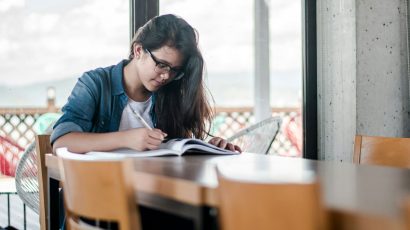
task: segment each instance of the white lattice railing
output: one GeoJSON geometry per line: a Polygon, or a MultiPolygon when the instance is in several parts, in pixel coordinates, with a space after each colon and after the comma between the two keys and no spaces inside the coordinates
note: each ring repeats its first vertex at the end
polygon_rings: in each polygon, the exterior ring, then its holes
{"type": "MultiPolygon", "coordinates": [[[[24,148],[33,141],[36,134],[33,129],[33,125],[42,114],[50,112],[56,112],[59,110],[53,106],[48,108],[6,108],[0,109],[0,135],[13,139],[17,143],[24,148]]],[[[300,113],[298,108],[272,108],[272,116],[281,116],[283,121],[281,130],[272,145],[270,153],[284,155],[300,156],[300,150],[301,146],[297,144],[297,140],[301,138],[302,132],[299,119],[300,113]]],[[[228,137],[242,129],[253,124],[254,120],[252,109],[251,107],[223,108],[216,108],[216,115],[214,119],[211,131],[213,135],[224,137],[228,137]]]]}

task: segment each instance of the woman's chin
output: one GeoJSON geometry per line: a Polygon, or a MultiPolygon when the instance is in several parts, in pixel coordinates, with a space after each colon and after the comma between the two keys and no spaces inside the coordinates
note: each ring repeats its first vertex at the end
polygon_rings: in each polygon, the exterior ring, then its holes
{"type": "Polygon", "coordinates": [[[146,89],[152,92],[154,92],[158,90],[162,85],[162,84],[156,81],[150,81],[149,83],[145,85],[146,89]]]}

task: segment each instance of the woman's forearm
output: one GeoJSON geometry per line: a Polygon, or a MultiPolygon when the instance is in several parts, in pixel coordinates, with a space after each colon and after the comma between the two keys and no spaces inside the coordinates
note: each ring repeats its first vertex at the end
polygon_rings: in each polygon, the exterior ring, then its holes
{"type": "Polygon", "coordinates": [[[63,147],[67,147],[70,152],[81,153],[85,153],[91,151],[108,151],[124,147],[124,142],[120,140],[124,140],[124,132],[97,133],[89,133],[75,132],[71,132],[60,137],[54,142],[53,147],[53,153],[58,148],[63,147]]]}

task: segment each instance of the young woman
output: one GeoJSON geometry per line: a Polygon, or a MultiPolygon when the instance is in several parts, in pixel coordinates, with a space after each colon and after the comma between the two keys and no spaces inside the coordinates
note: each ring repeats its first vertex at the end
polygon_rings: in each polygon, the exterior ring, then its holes
{"type": "MultiPolygon", "coordinates": [[[[210,106],[207,100],[203,81],[204,61],[198,48],[196,31],[184,20],[174,15],[164,15],[153,18],[137,31],[132,42],[129,60],[124,60],[114,66],[93,70],[85,73],[80,77],[69,98],[67,103],[62,110],[64,114],[55,125],[51,138],[54,150],[59,147],[68,147],[69,151],[81,153],[92,151],[108,151],[120,148],[130,148],[142,151],[156,149],[165,138],[187,138],[192,137],[204,139],[208,132],[206,124],[211,122],[212,116],[210,106]],[[138,112],[149,125],[145,125],[136,116],[138,112]]],[[[209,142],[219,147],[241,152],[239,147],[233,145],[218,137],[214,137],[209,142]]]]}

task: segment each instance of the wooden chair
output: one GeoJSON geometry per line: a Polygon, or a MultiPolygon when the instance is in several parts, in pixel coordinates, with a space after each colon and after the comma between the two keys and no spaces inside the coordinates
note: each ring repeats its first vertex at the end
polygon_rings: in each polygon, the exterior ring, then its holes
{"type": "Polygon", "coordinates": [[[356,135],[355,139],[354,150],[353,162],[357,164],[364,164],[379,165],[397,167],[410,168],[410,138],[377,137],[373,136],[366,136],[356,135]]]}
{"type": "Polygon", "coordinates": [[[45,163],[45,153],[52,153],[52,148],[50,142],[50,135],[36,135],[36,145],[37,163],[38,183],[39,189],[38,187],[39,195],[39,207],[40,229],[44,230],[48,228],[47,224],[48,222],[48,208],[47,204],[48,194],[47,171],[45,163]]]}
{"type": "Polygon", "coordinates": [[[59,157],[59,166],[63,184],[66,215],[68,229],[90,229],[90,226],[84,223],[84,218],[100,221],[117,222],[119,229],[132,230],[140,229],[140,222],[135,197],[135,192],[132,179],[133,169],[133,164],[131,160],[116,160],[112,159],[98,160],[91,156],[79,154],[71,153],[64,149],[58,149],[57,154],[59,157]]]}
{"type": "Polygon", "coordinates": [[[311,230],[326,229],[326,221],[324,208],[321,204],[319,192],[319,186],[318,182],[296,183],[292,182],[288,183],[266,183],[245,181],[241,181],[230,178],[222,174],[219,165],[217,168],[219,205],[221,226],[223,230],[243,230],[256,229],[260,230],[275,229],[300,230],[311,230]]]}
{"type": "Polygon", "coordinates": [[[410,196],[407,196],[409,197],[405,200],[404,205],[404,215],[405,225],[407,230],[410,230],[410,196]]]}
{"type": "Polygon", "coordinates": [[[45,166],[45,154],[53,152],[50,143],[50,135],[37,135],[35,138],[35,142],[31,143],[25,150],[17,166],[15,180],[16,178],[16,190],[23,203],[33,210],[35,213],[39,214],[40,229],[44,230],[48,228],[47,224],[48,216],[47,198],[48,192],[47,173],[47,169],[45,166]]]}

